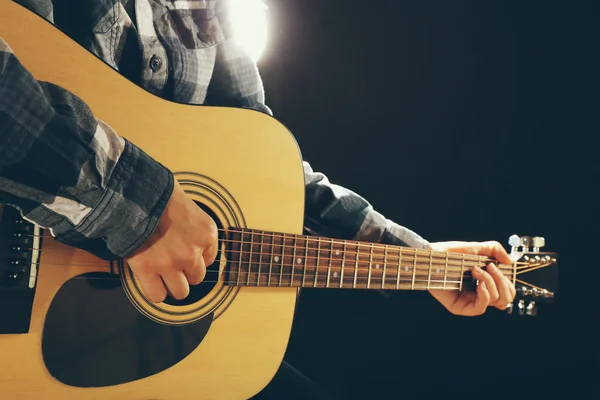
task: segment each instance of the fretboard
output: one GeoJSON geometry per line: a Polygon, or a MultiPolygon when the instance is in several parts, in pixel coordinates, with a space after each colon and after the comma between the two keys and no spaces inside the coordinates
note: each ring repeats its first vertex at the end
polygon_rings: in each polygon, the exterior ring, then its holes
{"type": "MultiPolygon", "coordinates": [[[[432,289],[461,290],[467,281],[472,280],[471,270],[474,266],[485,267],[489,261],[488,257],[441,252],[405,247],[291,234],[276,233],[237,228],[230,229],[226,235],[226,250],[227,266],[226,283],[235,286],[304,287],[317,288],[340,288],[398,290],[427,290],[432,289]]],[[[512,269],[506,269],[502,271],[512,280],[512,269]]]]}

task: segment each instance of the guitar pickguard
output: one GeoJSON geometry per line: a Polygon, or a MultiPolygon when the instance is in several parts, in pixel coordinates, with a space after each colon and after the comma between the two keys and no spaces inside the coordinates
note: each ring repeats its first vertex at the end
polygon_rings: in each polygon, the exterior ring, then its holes
{"type": "Polygon", "coordinates": [[[95,387],[110,386],[135,381],[162,372],[184,359],[197,348],[209,330],[213,319],[212,313],[191,324],[180,326],[169,326],[152,321],[143,315],[133,306],[123,290],[118,276],[107,272],[93,272],[76,276],[65,283],[54,297],[45,320],[42,341],[42,349],[44,361],[50,374],[64,384],[80,387],[95,387]]]}

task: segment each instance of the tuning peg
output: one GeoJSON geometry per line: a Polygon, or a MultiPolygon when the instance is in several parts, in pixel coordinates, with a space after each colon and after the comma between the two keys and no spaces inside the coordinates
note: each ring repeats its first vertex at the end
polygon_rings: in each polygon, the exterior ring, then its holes
{"type": "Polygon", "coordinates": [[[519,236],[515,234],[514,234],[509,237],[508,242],[511,247],[511,254],[513,254],[517,252],[518,250],[518,246],[520,246],[521,242],[521,240],[519,236]]]}
{"type": "Polygon", "coordinates": [[[525,312],[525,304],[524,300],[520,299],[518,303],[518,307],[519,311],[518,310],[519,316],[523,316],[525,312]]]}
{"type": "Polygon", "coordinates": [[[533,247],[533,252],[539,252],[539,249],[545,246],[545,239],[542,237],[533,237],[532,241],[533,247]]]}
{"type": "Polygon", "coordinates": [[[513,303],[511,303],[513,302],[509,303],[506,310],[508,315],[512,314],[513,310],[513,303]]]}
{"type": "Polygon", "coordinates": [[[522,250],[523,252],[527,252],[529,251],[529,247],[531,244],[531,238],[527,236],[523,236],[525,237],[521,237],[521,244],[522,250]]]}
{"type": "Polygon", "coordinates": [[[527,316],[535,316],[537,313],[537,307],[535,303],[535,301],[531,301],[528,305],[525,312],[527,316]]]}

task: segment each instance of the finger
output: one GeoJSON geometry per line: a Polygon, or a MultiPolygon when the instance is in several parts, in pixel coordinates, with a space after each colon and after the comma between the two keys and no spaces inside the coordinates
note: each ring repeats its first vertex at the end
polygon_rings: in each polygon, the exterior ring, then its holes
{"type": "Polygon", "coordinates": [[[499,296],[497,300],[490,303],[490,305],[494,306],[502,310],[506,309],[508,304],[511,300],[512,296],[509,289],[510,285],[506,278],[498,268],[492,263],[488,265],[487,271],[494,280],[499,296]]]}
{"type": "Polygon", "coordinates": [[[490,300],[490,294],[487,288],[485,281],[482,281],[477,287],[476,292],[477,290],[477,296],[475,300],[475,303],[473,307],[473,311],[475,315],[479,315],[483,314],[486,310],[489,304],[490,300]]]}
{"type": "Polygon", "coordinates": [[[204,249],[203,256],[203,260],[204,264],[206,267],[210,267],[214,262],[216,258],[218,251],[219,242],[218,239],[218,235],[215,235],[208,246],[204,249]]]}
{"type": "Polygon", "coordinates": [[[180,270],[175,272],[170,272],[162,276],[162,280],[163,280],[165,284],[167,289],[172,297],[178,300],[182,300],[188,296],[190,288],[186,277],[180,270]]]}
{"type": "Polygon", "coordinates": [[[183,271],[187,280],[190,285],[196,285],[200,283],[204,280],[206,273],[206,269],[202,253],[198,251],[195,261],[186,266],[183,271]]]}
{"type": "Polygon", "coordinates": [[[509,286],[509,290],[511,294],[511,301],[513,301],[516,295],[516,289],[513,282],[511,282],[509,278],[505,275],[504,276],[505,280],[507,281],[509,286]]]}
{"type": "Polygon", "coordinates": [[[489,298],[488,300],[490,304],[495,304],[498,300],[500,295],[499,295],[497,287],[495,282],[491,275],[487,272],[476,266],[473,270],[473,276],[481,282],[485,282],[487,291],[489,294],[489,298]]]}
{"type": "Polygon", "coordinates": [[[484,255],[489,256],[494,258],[501,264],[512,264],[512,260],[504,248],[499,242],[495,241],[490,241],[486,242],[482,242],[479,249],[478,248],[479,255],[484,255]]]}
{"type": "Polygon", "coordinates": [[[162,280],[159,275],[154,275],[146,274],[138,277],[140,283],[145,297],[149,300],[155,303],[160,303],[166,298],[167,294],[167,290],[162,280]]]}
{"type": "Polygon", "coordinates": [[[445,242],[432,244],[433,250],[438,250],[447,251],[465,254],[481,255],[495,258],[500,264],[512,264],[512,260],[506,251],[500,243],[496,241],[476,242],[457,242],[445,242]]]}

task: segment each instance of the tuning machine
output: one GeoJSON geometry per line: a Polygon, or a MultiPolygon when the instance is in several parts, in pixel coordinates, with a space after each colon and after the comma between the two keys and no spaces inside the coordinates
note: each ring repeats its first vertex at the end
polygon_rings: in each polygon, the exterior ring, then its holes
{"type": "Polygon", "coordinates": [[[542,237],[534,237],[532,238],[533,252],[539,252],[541,248],[545,246],[545,239],[542,237]]]}
{"type": "Polygon", "coordinates": [[[518,252],[520,246],[523,253],[529,252],[529,247],[532,246],[532,252],[539,252],[541,248],[545,246],[545,238],[537,236],[535,237],[530,237],[526,236],[520,237],[516,234],[512,234],[509,238],[508,242],[511,247],[511,254],[518,252]]]}
{"type": "MultiPolygon", "coordinates": [[[[517,312],[520,317],[525,315],[530,316],[535,316],[537,313],[537,306],[535,301],[529,301],[527,306],[525,300],[521,299],[517,302],[517,312]]],[[[513,314],[515,306],[511,302],[506,309],[507,314],[513,314]]]]}

